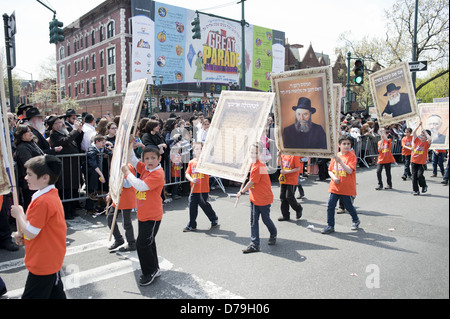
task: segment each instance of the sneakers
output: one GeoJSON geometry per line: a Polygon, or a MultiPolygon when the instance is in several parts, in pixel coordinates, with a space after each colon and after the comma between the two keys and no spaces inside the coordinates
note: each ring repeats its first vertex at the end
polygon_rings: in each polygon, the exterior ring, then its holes
{"type": "Polygon", "coordinates": [[[290,219],[291,218],[287,218],[283,216],[282,216],[278,218],[278,221],[289,221],[290,219]]]}
{"type": "Polygon", "coordinates": [[[357,221],[352,224],[351,230],[356,230],[358,229],[360,224],[360,220],[357,221]]]}
{"type": "Polygon", "coordinates": [[[260,251],[259,247],[254,245],[255,244],[250,244],[250,245],[241,251],[245,254],[251,253],[258,252],[260,251]]]}
{"type": "Polygon", "coordinates": [[[120,240],[118,241],[114,241],[114,243],[107,249],[112,250],[117,249],[119,247],[124,244],[124,240],[120,240]]]}
{"type": "Polygon", "coordinates": [[[422,193],[426,193],[428,188],[429,187],[426,186],[422,187],[422,193]]]}
{"type": "Polygon", "coordinates": [[[271,236],[268,241],[268,245],[275,245],[276,243],[276,236],[271,236]]]}
{"type": "Polygon", "coordinates": [[[407,177],[408,176],[403,175],[401,178],[404,180],[402,181],[406,181],[407,177]]]}
{"type": "Polygon", "coordinates": [[[382,190],[383,188],[383,186],[381,185],[377,185],[379,186],[374,189],[377,190],[382,190]]]}
{"type": "Polygon", "coordinates": [[[346,212],[344,208],[339,207],[337,211],[335,212],[338,214],[344,214],[346,212]]]}
{"type": "Polygon", "coordinates": [[[414,191],[413,194],[415,196],[419,196],[420,194],[420,192],[418,191],[414,191]]]}
{"type": "Polygon", "coordinates": [[[219,220],[215,220],[215,221],[211,223],[211,228],[209,229],[213,229],[219,226],[218,221],[219,220]]]}
{"type": "Polygon", "coordinates": [[[140,286],[145,286],[149,285],[153,282],[155,278],[159,277],[161,274],[160,270],[158,268],[153,274],[147,275],[142,275],[140,278],[140,283],[139,281],[140,286]]]}
{"type": "Polygon", "coordinates": [[[302,216],[303,207],[300,207],[300,209],[296,211],[296,219],[300,219],[302,216]]]}
{"type": "Polygon", "coordinates": [[[389,186],[385,187],[385,189],[392,189],[392,185],[387,185],[389,186]]]}
{"type": "Polygon", "coordinates": [[[192,227],[186,226],[183,230],[183,232],[189,232],[194,231],[197,229],[192,227]]]}
{"type": "Polygon", "coordinates": [[[321,233],[324,234],[329,234],[334,232],[334,227],[328,226],[322,230],[321,233]]]}

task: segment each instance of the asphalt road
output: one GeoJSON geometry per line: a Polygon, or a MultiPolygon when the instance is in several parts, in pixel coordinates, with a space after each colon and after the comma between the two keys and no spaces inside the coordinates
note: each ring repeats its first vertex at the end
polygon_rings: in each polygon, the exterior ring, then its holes
{"type": "MultiPolygon", "coordinates": [[[[315,175],[302,182],[307,197],[300,201],[304,208],[302,219],[285,222],[276,221],[280,215],[279,186],[275,181],[272,188],[275,198],[270,214],[279,232],[276,246],[267,246],[268,231],[260,220],[261,252],[244,255],[241,250],[250,242],[250,208],[248,196],[241,197],[238,207],[234,208],[235,198],[230,198],[219,189],[211,191],[211,203],[219,218],[220,227],[210,230],[210,222],[200,209],[197,232],[182,233],[188,219],[187,196],[165,205],[165,214],[156,239],[162,274],[151,286],[140,287],[138,283],[141,274],[136,252],[110,253],[107,248],[112,243],[108,241],[109,231],[105,225],[105,216],[94,217],[83,215],[68,223],[67,252],[63,268],[67,297],[74,299],[127,298],[186,299],[266,299],[341,298],[348,299],[449,298],[449,188],[440,184],[441,178],[430,178],[430,170],[425,172],[429,188],[428,193],[413,197],[411,181],[401,181],[402,166],[393,166],[393,190],[375,191],[377,183],[375,168],[357,170],[358,195],[354,203],[361,220],[360,230],[352,231],[350,214],[336,214],[335,234],[324,235],[319,232],[326,224],[327,183],[314,181],[315,175]]],[[[28,274],[23,264],[24,250],[16,252],[0,251],[0,273],[9,291],[1,299],[20,298],[28,274]]],[[[226,187],[226,193],[237,193],[238,187],[226,187]]],[[[134,228],[137,236],[137,222],[134,217],[134,228]]]]}

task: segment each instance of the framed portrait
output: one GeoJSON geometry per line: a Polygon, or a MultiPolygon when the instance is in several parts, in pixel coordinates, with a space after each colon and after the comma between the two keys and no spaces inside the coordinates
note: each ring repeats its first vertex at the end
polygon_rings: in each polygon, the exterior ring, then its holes
{"type": "Polygon", "coordinates": [[[243,183],[247,177],[251,164],[249,148],[253,143],[260,141],[266,125],[269,112],[272,106],[275,93],[257,92],[222,91],[213,119],[207,134],[203,149],[196,168],[198,172],[243,183]]]}
{"type": "Polygon", "coordinates": [[[419,104],[419,108],[420,118],[422,123],[422,127],[431,131],[432,143],[430,149],[449,149],[449,102],[444,102],[442,103],[427,103],[419,104]]]}
{"type": "Polygon", "coordinates": [[[412,84],[411,73],[407,62],[402,62],[394,66],[386,69],[384,69],[369,75],[370,87],[380,126],[385,126],[413,118],[418,116],[418,110],[413,83],[412,84]]]}
{"type": "Polygon", "coordinates": [[[276,94],[274,111],[275,117],[275,135],[277,147],[282,154],[313,157],[330,158],[334,157],[338,150],[337,148],[339,109],[334,102],[334,98],[331,66],[299,70],[276,74],[272,74],[272,86],[276,94]]]}

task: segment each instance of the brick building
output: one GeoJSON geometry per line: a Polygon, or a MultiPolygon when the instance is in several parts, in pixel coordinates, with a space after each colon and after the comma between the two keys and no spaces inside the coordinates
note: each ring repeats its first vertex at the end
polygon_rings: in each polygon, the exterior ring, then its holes
{"type": "Polygon", "coordinates": [[[58,102],[62,103],[68,98],[76,100],[79,105],[77,111],[93,113],[97,118],[107,113],[115,115],[120,113],[127,85],[130,80],[131,42],[132,38],[130,30],[131,0],[107,0],[64,28],[65,40],[56,45],[57,77],[57,85],[59,90],[58,102]]]}

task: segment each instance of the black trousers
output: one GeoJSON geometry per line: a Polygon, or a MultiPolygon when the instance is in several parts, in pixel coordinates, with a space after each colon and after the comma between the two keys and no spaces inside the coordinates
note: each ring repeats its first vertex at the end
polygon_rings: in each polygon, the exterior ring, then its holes
{"type": "Polygon", "coordinates": [[[290,218],[289,206],[293,208],[296,212],[302,208],[302,207],[295,198],[294,193],[295,195],[296,185],[292,185],[282,184],[281,183],[280,188],[281,212],[284,218],[290,218]]]}
{"type": "Polygon", "coordinates": [[[157,250],[155,239],[158,232],[161,221],[156,221],[150,220],[145,222],[139,221],[138,224],[138,230],[139,232],[136,243],[137,252],[142,272],[145,276],[153,274],[159,267],[158,259],[157,250]]]}
{"type": "Polygon", "coordinates": [[[387,184],[390,186],[392,186],[391,167],[391,163],[387,163],[389,164],[378,164],[377,167],[377,173],[378,185],[381,187],[383,187],[382,174],[383,167],[385,170],[387,180],[387,184]]]}
{"type": "Polygon", "coordinates": [[[418,193],[419,189],[419,185],[421,187],[425,187],[427,186],[425,178],[423,174],[424,174],[424,165],[420,164],[411,163],[412,177],[413,191],[418,193]]]}
{"type": "Polygon", "coordinates": [[[63,284],[61,280],[60,273],[59,272],[49,275],[41,276],[30,273],[28,275],[22,299],[66,299],[63,284]]]}

